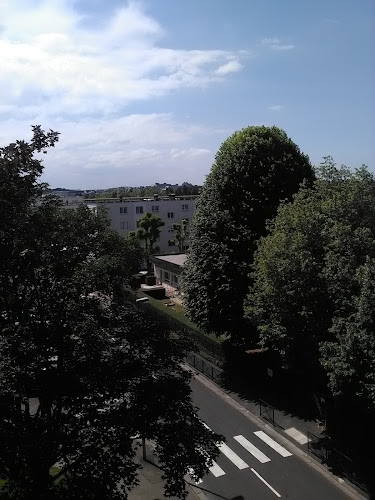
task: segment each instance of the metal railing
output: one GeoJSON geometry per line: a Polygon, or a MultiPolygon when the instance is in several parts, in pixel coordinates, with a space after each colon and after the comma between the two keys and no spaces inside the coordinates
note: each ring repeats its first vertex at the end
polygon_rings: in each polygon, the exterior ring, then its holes
{"type": "Polygon", "coordinates": [[[190,364],[193,368],[199,371],[203,374],[207,376],[216,383],[220,383],[223,371],[223,370],[206,360],[200,356],[193,352],[189,352],[186,356],[186,362],[190,364]]]}
{"type": "Polygon", "coordinates": [[[270,422],[273,426],[275,426],[275,422],[274,407],[263,400],[259,398],[259,402],[260,416],[262,417],[266,420],[270,422]]]}
{"type": "Polygon", "coordinates": [[[333,439],[325,435],[318,436],[310,432],[307,432],[308,442],[308,452],[314,455],[336,475],[345,478],[363,491],[368,492],[367,488],[364,483],[358,475],[357,470],[357,464],[348,456],[341,451],[335,448],[333,439]]]}

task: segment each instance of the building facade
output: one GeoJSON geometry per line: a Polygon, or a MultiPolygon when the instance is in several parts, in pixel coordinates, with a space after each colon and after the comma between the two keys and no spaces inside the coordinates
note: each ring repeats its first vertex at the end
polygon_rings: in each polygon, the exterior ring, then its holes
{"type": "MultiPolygon", "coordinates": [[[[137,230],[137,223],[140,218],[148,212],[160,217],[165,224],[161,229],[160,237],[157,243],[161,253],[169,253],[178,251],[178,247],[170,243],[174,239],[173,224],[178,223],[185,219],[190,223],[196,207],[197,195],[181,196],[177,196],[173,195],[163,196],[156,195],[151,198],[117,198],[87,199],[83,201],[93,210],[103,208],[107,213],[111,224],[111,228],[117,231],[120,235],[127,236],[128,232],[137,230]]],[[[188,239],[186,240],[184,251],[188,246],[188,239]]]]}
{"type": "Polygon", "coordinates": [[[163,286],[166,290],[167,296],[175,297],[180,295],[180,275],[187,258],[186,254],[182,254],[166,255],[155,255],[150,258],[154,268],[154,274],[156,278],[156,284],[163,286]]]}

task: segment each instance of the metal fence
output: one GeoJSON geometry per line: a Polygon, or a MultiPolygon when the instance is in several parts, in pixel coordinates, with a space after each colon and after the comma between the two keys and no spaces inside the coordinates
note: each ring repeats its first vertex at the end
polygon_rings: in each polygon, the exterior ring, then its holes
{"type": "Polygon", "coordinates": [[[362,490],[366,492],[367,489],[364,483],[359,476],[356,470],[358,465],[349,457],[341,451],[335,448],[333,440],[328,436],[324,435],[318,436],[310,432],[307,433],[308,441],[308,451],[314,455],[336,475],[343,477],[362,490]]]}
{"type": "Polygon", "coordinates": [[[259,398],[259,402],[260,416],[262,417],[266,420],[270,422],[273,426],[275,426],[275,422],[274,407],[263,400],[259,398]]]}
{"type": "Polygon", "coordinates": [[[209,362],[200,356],[193,352],[189,352],[186,356],[186,362],[190,364],[193,368],[199,371],[203,374],[207,376],[215,382],[220,383],[223,371],[222,369],[209,362]]]}
{"type": "Polygon", "coordinates": [[[328,451],[329,447],[327,442],[327,438],[324,436],[317,436],[309,431],[307,432],[308,444],[308,452],[314,455],[323,463],[328,464],[328,451]]]}

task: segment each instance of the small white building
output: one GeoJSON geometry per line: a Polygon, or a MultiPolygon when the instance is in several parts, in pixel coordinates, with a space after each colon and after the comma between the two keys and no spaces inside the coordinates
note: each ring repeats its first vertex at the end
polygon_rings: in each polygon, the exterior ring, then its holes
{"type": "MultiPolygon", "coordinates": [[[[126,236],[129,232],[137,230],[137,223],[140,218],[148,212],[160,217],[164,221],[165,225],[161,228],[160,238],[156,245],[160,248],[160,253],[164,253],[176,251],[178,247],[170,244],[170,241],[174,239],[172,224],[179,223],[184,219],[190,223],[196,207],[197,195],[183,196],[168,195],[164,196],[155,195],[153,198],[122,198],[86,199],[85,202],[92,210],[96,208],[103,207],[106,211],[111,223],[111,228],[115,230],[121,235],[126,236]]],[[[188,242],[186,242],[185,251],[188,246],[188,242]]]]}
{"type": "Polygon", "coordinates": [[[156,278],[156,285],[165,287],[167,296],[175,296],[180,294],[180,276],[182,269],[187,257],[187,255],[183,253],[178,254],[160,255],[151,256],[151,262],[154,267],[154,274],[156,278]]]}

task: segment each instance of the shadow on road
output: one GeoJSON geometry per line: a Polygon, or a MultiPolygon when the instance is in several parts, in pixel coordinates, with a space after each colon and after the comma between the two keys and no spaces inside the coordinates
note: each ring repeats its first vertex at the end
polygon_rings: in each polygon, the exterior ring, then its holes
{"type": "Polygon", "coordinates": [[[246,406],[276,427],[283,429],[293,425],[293,419],[297,418],[305,429],[315,435],[315,445],[319,451],[315,454],[311,444],[308,451],[323,463],[336,475],[351,483],[369,495],[371,499],[375,499],[375,461],[373,451],[375,447],[375,433],[374,429],[375,415],[370,413],[367,408],[360,408],[359,401],[331,401],[328,413],[322,415],[313,386],[302,377],[285,372],[270,375],[266,359],[254,358],[249,364],[249,357],[229,357],[233,361],[225,364],[215,380],[227,391],[235,395],[246,406]],[[316,422],[325,418],[327,419],[327,431],[320,430],[316,422]]]}

